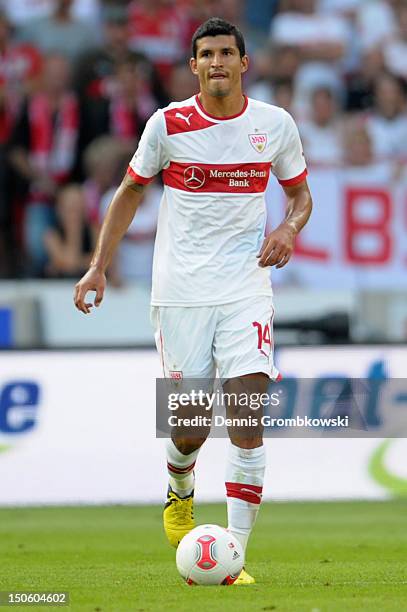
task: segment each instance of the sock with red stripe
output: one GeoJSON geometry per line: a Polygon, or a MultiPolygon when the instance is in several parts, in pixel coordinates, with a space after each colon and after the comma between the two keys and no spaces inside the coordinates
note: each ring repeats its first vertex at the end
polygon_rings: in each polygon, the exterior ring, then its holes
{"type": "Polygon", "coordinates": [[[226,475],[227,510],[228,514],[228,529],[240,542],[245,552],[250,534],[256,520],[262,496],[265,466],[265,450],[264,446],[252,449],[243,449],[231,444],[230,445],[226,475]]]}
{"type": "Polygon", "coordinates": [[[194,484],[195,480],[193,470],[194,470],[195,462],[199,452],[199,449],[187,455],[185,455],[178,450],[173,441],[170,438],[167,443],[166,451],[167,453],[167,466],[169,477],[169,484],[174,492],[181,497],[185,497],[191,494],[194,488],[194,484]]]}

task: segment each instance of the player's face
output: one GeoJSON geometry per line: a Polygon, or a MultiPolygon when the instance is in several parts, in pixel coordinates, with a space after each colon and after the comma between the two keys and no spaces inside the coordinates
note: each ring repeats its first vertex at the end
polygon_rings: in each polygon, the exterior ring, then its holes
{"type": "Polygon", "coordinates": [[[198,76],[201,91],[215,97],[222,97],[227,96],[236,91],[241,92],[241,75],[248,69],[248,59],[246,55],[241,58],[234,35],[220,35],[204,37],[197,41],[197,58],[191,58],[190,63],[192,72],[198,76]]]}

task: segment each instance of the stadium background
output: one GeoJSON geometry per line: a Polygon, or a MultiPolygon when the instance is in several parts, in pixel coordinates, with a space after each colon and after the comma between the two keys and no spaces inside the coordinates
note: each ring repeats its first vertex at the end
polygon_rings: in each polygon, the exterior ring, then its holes
{"type": "MultiPolygon", "coordinates": [[[[161,503],[166,485],[162,441],[154,438],[154,379],[161,374],[149,320],[149,295],[152,251],[161,186],[159,178],[150,188],[109,272],[109,285],[102,308],[85,318],[73,309],[72,286],[86,268],[104,212],[151,113],[171,100],[183,100],[197,90],[186,63],[191,33],[207,16],[218,15],[238,24],[245,35],[251,64],[245,83],[246,94],[284,107],[294,115],[303,139],[314,203],[314,215],[299,239],[292,260],[284,270],[272,272],[276,306],[276,362],[285,375],[297,378],[340,376],[382,379],[405,376],[407,323],[406,289],[407,243],[407,8],[403,0],[147,0],[124,1],[80,0],[2,0],[0,10],[0,505],[161,503]],[[148,472],[138,469],[148,457],[148,472]]],[[[268,439],[268,466],[264,498],[278,500],[383,500],[407,495],[407,447],[404,439],[388,440],[377,438],[349,439],[268,439]]],[[[201,453],[197,501],[223,501],[223,475],[216,467],[224,461],[226,442],[213,439],[201,453]]],[[[283,192],[272,182],[266,192],[270,229],[284,214],[283,192]]]]}

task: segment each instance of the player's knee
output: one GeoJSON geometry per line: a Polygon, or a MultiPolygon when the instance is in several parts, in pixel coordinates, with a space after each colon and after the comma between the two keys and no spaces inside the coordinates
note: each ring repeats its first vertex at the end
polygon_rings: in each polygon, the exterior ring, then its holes
{"type": "Polygon", "coordinates": [[[206,440],[206,436],[204,437],[193,437],[189,438],[185,437],[173,437],[173,441],[177,449],[183,454],[187,455],[193,452],[201,447],[206,440]]]}
{"type": "Polygon", "coordinates": [[[263,414],[263,409],[260,405],[254,409],[249,405],[229,405],[227,411],[227,417],[233,419],[237,423],[251,427],[254,431],[257,428],[261,429],[262,418],[263,414]]]}

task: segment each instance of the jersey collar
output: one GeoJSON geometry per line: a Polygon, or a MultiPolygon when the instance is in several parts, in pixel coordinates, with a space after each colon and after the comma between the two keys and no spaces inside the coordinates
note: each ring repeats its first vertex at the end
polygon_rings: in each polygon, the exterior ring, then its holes
{"type": "Polygon", "coordinates": [[[205,110],[199,98],[199,93],[195,97],[195,101],[199,111],[204,116],[212,120],[218,121],[222,121],[234,119],[239,117],[244,114],[247,108],[248,104],[248,97],[244,94],[244,99],[245,101],[242,110],[238,113],[234,115],[222,117],[218,117],[210,114],[205,110]]]}

